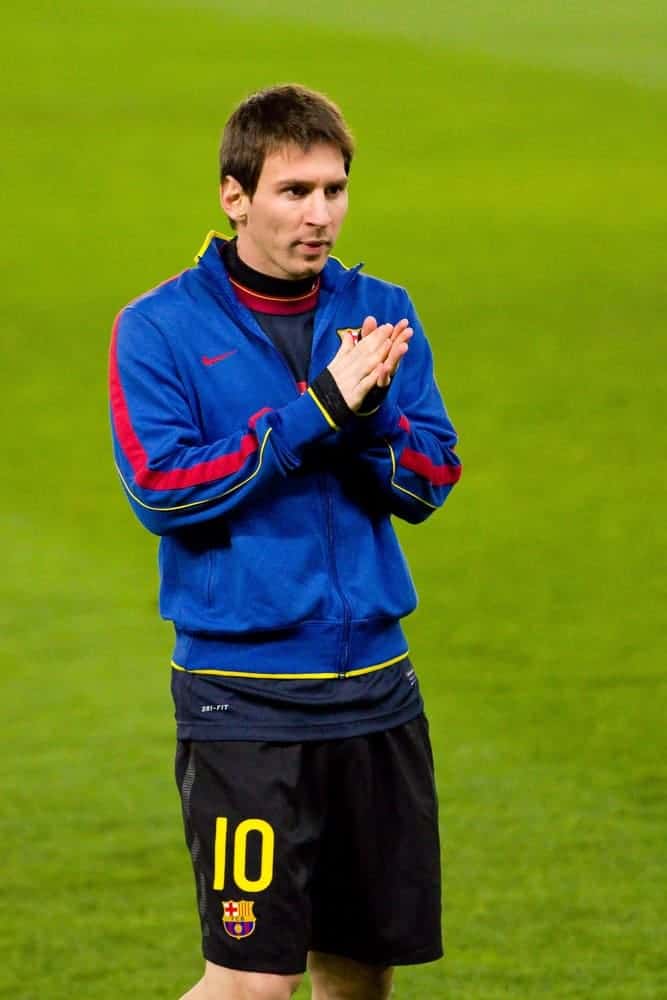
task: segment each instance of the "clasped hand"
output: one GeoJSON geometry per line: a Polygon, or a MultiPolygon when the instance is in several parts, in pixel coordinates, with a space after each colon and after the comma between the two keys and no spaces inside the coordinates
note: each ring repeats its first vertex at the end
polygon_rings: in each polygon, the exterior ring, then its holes
{"type": "Polygon", "coordinates": [[[364,321],[358,341],[351,333],[344,333],[342,345],[328,367],[348,407],[353,411],[359,410],[367,393],[375,386],[387,387],[395,373],[402,358],[408,352],[408,342],[414,333],[407,319],[402,319],[396,324],[386,323],[378,326],[377,320],[369,315],[364,321]]]}

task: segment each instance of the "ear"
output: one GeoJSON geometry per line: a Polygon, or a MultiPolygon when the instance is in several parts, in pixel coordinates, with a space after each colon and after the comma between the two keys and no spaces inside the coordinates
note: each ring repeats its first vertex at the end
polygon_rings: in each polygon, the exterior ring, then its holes
{"type": "Polygon", "coordinates": [[[223,180],[220,186],[220,203],[223,211],[227,216],[231,220],[237,225],[246,221],[247,213],[250,200],[237,180],[232,175],[227,175],[223,180]]]}

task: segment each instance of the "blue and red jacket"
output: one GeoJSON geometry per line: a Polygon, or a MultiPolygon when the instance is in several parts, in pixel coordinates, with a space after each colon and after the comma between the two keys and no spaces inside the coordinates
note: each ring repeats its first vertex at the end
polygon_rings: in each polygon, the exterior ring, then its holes
{"type": "Polygon", "coordinates": [[[138,519],[160,537],[161,614],[174,622],[177,637],[173,665],[185,671],[230,678],[313,679],[359,676],[398,663],[408,655],[400,620],[416,607],[416,593],[389,516],[393,514],[417,524],[442,504],[461,473],[455,435],[434,380],[431,352],[407,291],[330,259],[323,270],[315,319],[309,378],[311,383],[337,353],[344,329],[358,329],[368,314],[383,323],[407,317],[415,331],[408,352],[378,409],[339,428],[314,390],[298,387],[281,353],[233,291],[219,254],[220,236],[211,233],[194,266],[130,303],[115,320],[110,358],[111,410],[115,458],[120,478],[138,519]]]}

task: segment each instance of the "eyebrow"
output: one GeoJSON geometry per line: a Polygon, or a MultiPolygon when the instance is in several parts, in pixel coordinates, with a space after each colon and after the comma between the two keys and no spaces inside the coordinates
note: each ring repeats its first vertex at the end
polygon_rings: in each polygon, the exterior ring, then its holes
{"type": "MultiPolygon", "coordinates": [[[[297,178],[293,178],[277,181],[277,188],[301,187],[312,188],[317,186],[315,182],[297,178]]],[[[345,176],[328,181],[324,187],[338,186],[343,188],[347,186],[349,179],[345,176]]]]}

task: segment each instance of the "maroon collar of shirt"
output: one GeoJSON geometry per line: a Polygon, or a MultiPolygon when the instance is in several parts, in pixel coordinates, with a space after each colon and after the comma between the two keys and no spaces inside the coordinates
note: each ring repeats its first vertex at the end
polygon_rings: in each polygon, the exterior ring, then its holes
{"type": "Polygon", "coordinates": [[[311,290],[305,294],[293,297],[271,296],[260,294],[246,287],[230,276],[231,285],[238,299],[249,309],[256,312],[275,315],[295,315],[307,312],[315,308],[317,303],[320,285],[320,277],[316,279],[311,290]]]}

